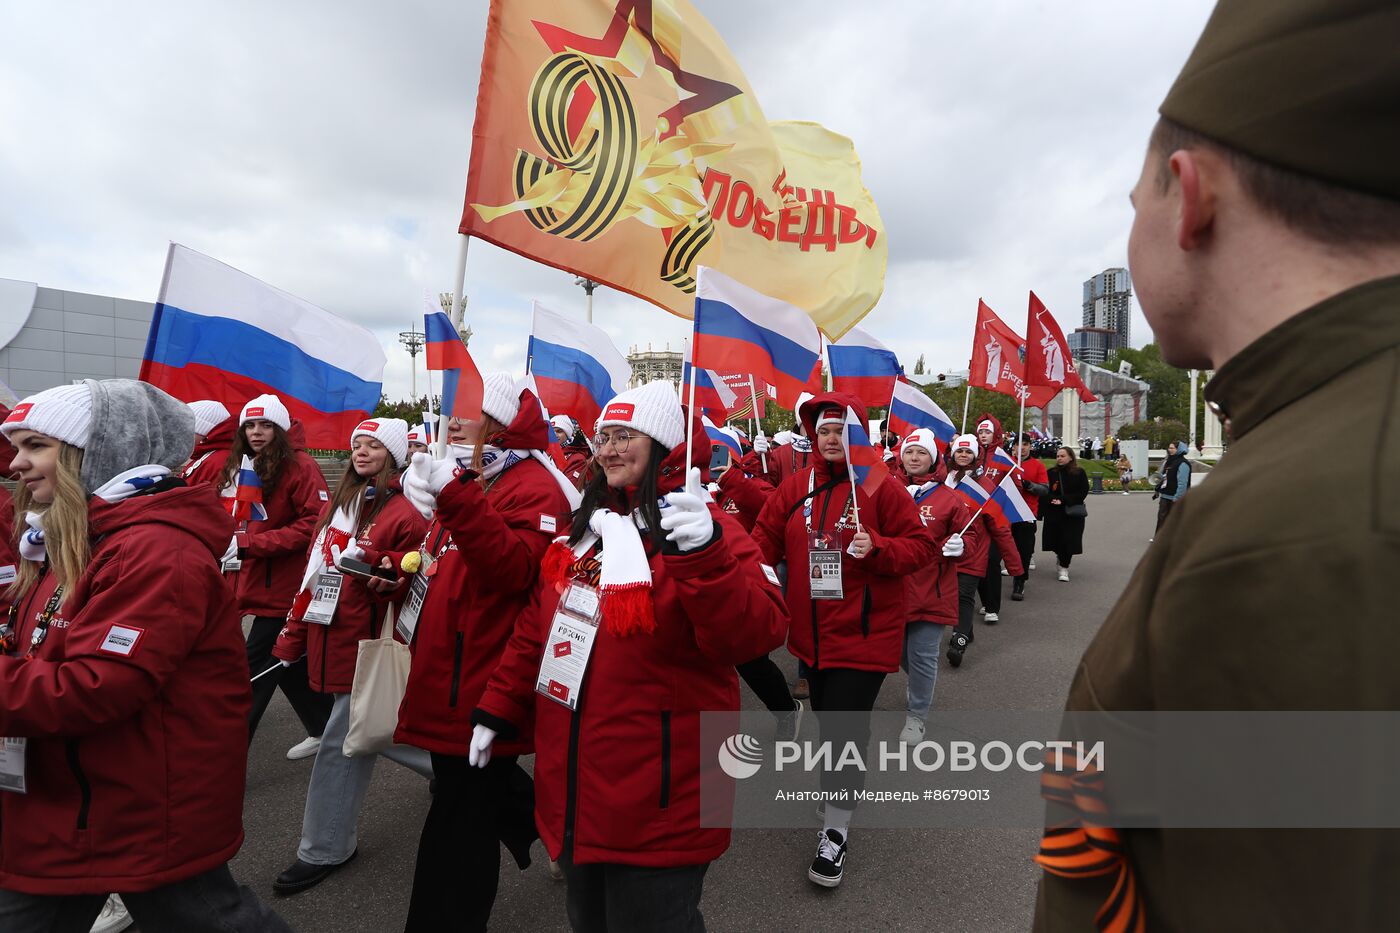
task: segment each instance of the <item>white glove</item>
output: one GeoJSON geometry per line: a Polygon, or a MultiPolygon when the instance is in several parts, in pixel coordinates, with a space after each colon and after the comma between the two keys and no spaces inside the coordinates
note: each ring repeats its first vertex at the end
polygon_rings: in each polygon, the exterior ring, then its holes
{"type": "Polygon", "coordinates": [[[224,554],[220,559],[220,564],[236,558],[238,551],[238,545],[237,538],[235,535],[231,540],[228,548],[224,554]]]}
{"type": "Polygon", "coordinates": [[[768,439],[760,432],[755,437],[753,441],[753,451],[759,454],[763,454],[767,452],[771,449],[771,445],[768,439]]]}
{"type": "Polygon", "coordinates": [[[720,491],[719,484],[715,482],[712,482],[706,485],[706,490],[713,495],[720,491]]]}
{"type": "Polygon", "coordinates": [[[964,542],[961,534],[954,534],[947,539],[942,549],[942,555],[946,557],[961,557],[964,552],[964,542]]]}
{"type": "Polygon", "coordinates": [[[425,519],[431,519],[437,507],[437,498],[441,491],[457,473],[458,467],[456,459],[434,460],[426,453],[420,452],[414,454],[408,469],[403,473],[401,481],[404,494],[425,519]]]}
{"type": "Polygon", "coordinates": [[[341,569],[341,564],[343,559],[348,558],[352,560],[361,561],[365,555],[365,551],[356,544],[350,544],[343,550],[332,543],[330,550],[333,564],[337,569],[341,569]]]}
{"type": "Polygon", "coordinates": [[[662,529],[668,531],[667,539],[677,544],[682,552],[694,550],[707,544],[714,535],[714,522],[707,505],[712,500],[701,481],[699,468],[691,467],[688,472],[686,486],[682,491],[670,493],[663,499],[661,523],[662,529]]]}
{"type": "Polygon", "coordinates": [[[493,742],[497,735],[496,731],[478,723],[474,728],[469,747],[468,761],[470,766],[483,768],[488,764],[491,757],[493,742]]]}

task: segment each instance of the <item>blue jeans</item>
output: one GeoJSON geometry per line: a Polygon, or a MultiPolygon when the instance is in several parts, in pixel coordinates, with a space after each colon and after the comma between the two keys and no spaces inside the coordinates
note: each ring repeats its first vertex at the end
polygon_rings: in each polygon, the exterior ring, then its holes
{"type": "MultiPolygon", "coordinates": [[[[350,694],[336,694],[313,766],[304,812],[303,833],[297,856],[301,861],[316,865],[337,865],[346,861],[356,849],[358,811],[368,790],[377,755],[347,758],[342,751],[349,724],[350,694]]],[[[432,777],[431,757],[427,751],[403,745],[392,745],[380,754],[428,778],[432,777]]]]}
{"type": "Polygon", "coordinates": [[[945,625],[927,621],[916,621],[906,624],[901,667],[907,674],[907,714],[923,721],[926,717],[933,699],[938,670],[939,657],[945,625]]]}

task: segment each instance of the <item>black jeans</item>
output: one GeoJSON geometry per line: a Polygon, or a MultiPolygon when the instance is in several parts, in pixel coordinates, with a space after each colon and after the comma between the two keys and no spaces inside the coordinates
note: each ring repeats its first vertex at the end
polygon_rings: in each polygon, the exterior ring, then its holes
{"type": "MultiPolygon", "coordinates": [[[[226,864],[194,877],[140,893],[120,893],[129,912],[144,933],[291,933],[290,927],[245,886],[236,883],[226,864]]],[[[88,933],[106,901],[107,894],[75,895],[33,895],[0,889],[0,929],[7,933],[88,933]]]]}
{"type": "Polygon", "coordinates": [[[250,743],[260,721],[279,685],[306,730],[308,736],[319,737],[323,734],[334,699],[333,695],[319,693],[309,688],[306,659],[302,659],[288,667],[283,667],[280,661],[272,656],[272,649],[286,620],[278,617],[254,617],[246,643],[246,653],[252,680],[252,703],[248,722],[250,743]]]}
{"type": "Polygon", "coordinates": [[[606,863],[574,864],[568,852],[559,860],[567,881],[566,909],[571,929],[576,933],[703,933],[706,927],[699,907],[708,864],[662,868],[606,863]]]}
{"type": "Polygon", "coordinates": [[[973,621],[976,597],[982,578],[974,575],[959,572],[957,576],[958,580],[958,621],[954,629],[954,634],[961,634],[966,636],[970,643],[974,639],[973,630],[973,621]]]}
{"type": "Polygon", "coordinates": [[[1000,570],[1001,556],[997,543],[989,540],[987,569],[978,586],[978,592],[983,606],[988,613],[999,613],[1001,606],[1002,587],[1000,570]]]}
{"type": "Polygon", "coordinates": [[[743,680],[756,695],[769,711],[776,713],[793,712],[796,708],[796,702],[791,695],[785,676],[776,664],[767,654],[739,665],[735,668],[743,680]]]}
{"type": "Polygon", "coordinates": [[[529,865],[529,845],[538,836],[533,819],[533,783],[513,756],[493,757],[484,769],[469,765],[468,758],[431,753],[435,791],[421,834],[405,931],[486,931],[496,895],[501,863],[501,844],[507,845],[522,869],[529,865]]]}
{"type": "Polygon", "coordinates": [[[1018,522],[1011,525],[1011,531],[1022,563],[1023,573],[1014,579],[1016,583],[1023,587],[1028,577],[1030,560],[1033,555],[1035,546],[1037,524],[1033,522],[1018,522]]]}
{"type": "Polygon", "coordinates": [[[1155,531],[1159,531],[1166,520],[1175,501],[1164,498],[1160,498],[1159,503],[1158,511],[1155,528],[1155,531]]]}
{"type": "MultiPolygon", "coordinates": [[[[886,674],[882,672],[839,668],[811,670],[809,678],[812,707],[817,713],[823,743],[830,743],[833,764],[840,760],[847,743],[854,743],[862,759],[867,759],[871,730],[871,713],[886,674]]],[[[865,788],[865,772],[853,766],[822,772],[820,784],[823,791],[830,793],[846,791],[846,800],[833,804],[843,809],[856,809],[854,792],[865,788]]]]}

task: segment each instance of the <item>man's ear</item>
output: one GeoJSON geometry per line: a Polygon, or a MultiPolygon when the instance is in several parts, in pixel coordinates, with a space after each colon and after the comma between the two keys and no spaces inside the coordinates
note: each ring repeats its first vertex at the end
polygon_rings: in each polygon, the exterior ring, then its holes
{"type": "Polygon", "coordinates": [[[1214,219],[1216,200],[1214,178],[1225,167],[1218,157],[1200,150],[1178,150],[1169,157],[1168,166],[1177,182],[1176,189],[1179,195],[1177,240],[1181,250],[1190,251],[1199,248],[1210,234],[1214,219]]]}

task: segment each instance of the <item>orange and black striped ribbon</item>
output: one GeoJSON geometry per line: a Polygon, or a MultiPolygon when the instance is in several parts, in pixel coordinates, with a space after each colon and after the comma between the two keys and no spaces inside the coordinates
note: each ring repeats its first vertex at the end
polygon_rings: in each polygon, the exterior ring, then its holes
{"type": "Polygon", "coordinates": [[[1104,797],[1102,776],[1093,765],[1085,766],[1072,756],[1064,756],[1058,769],[1049,753],[1042,777],[1042,794],[1047,800],[1076,812],[1077,817],[1047,829],[1035,861],[1050,874],[1069,879],[1117,875],[1110,897],[1096,913],[1097,928],[1106,933],[1146,933],[1145,909],[1131,863],[1128,859],[1118,830],[1106,824],[1108,812],[1104,797]]]}

